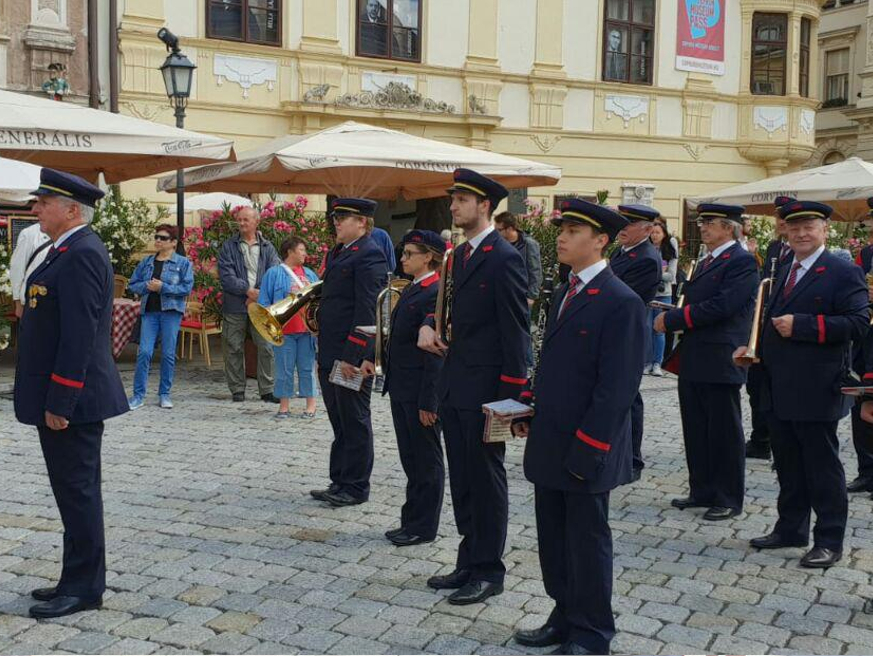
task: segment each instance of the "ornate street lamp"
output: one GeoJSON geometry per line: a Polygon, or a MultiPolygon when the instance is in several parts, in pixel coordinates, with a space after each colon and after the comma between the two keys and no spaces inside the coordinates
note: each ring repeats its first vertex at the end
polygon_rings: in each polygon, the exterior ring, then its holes
{"type": "MultiPolygon", "coordinates": [[[[184,128],[185,110],[190,95],[193,78],[193,72],[197,67],[180,51],[178,37],[165,28],[161,28],[156,35],[164,43],[170,53],[160,68],[164,81],[167,94],[175,110],[176,128],[184,128]]],[[[184,180],[183,169],[177,169],[177,229],[179,234],[177,248],[178,253],[184,255],[183,237],[184,233],[184,180]]]]}

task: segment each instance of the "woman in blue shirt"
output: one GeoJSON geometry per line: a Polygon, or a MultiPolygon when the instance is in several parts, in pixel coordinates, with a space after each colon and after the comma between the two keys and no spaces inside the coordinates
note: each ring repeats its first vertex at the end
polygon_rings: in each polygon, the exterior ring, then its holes
{"type": "Polygon", "coordinates": [[[170,395],[174,374],[176,345],[180,326],[185,310],[185,300],[193,287],[193,269],[189,260],[175,252],[178,238],[177,227],[167,224],[161,224],[156,227],[154,235],[156,254],[145,258],[138,264],[128,284],[128,290],[141,297],[141,320],[140,341],[134,378],[133,395],[129,400],[130,409],[135,410],[144,404],[147,380],[157,338],[161,335],[161,359],[159,397],[160,407],[169,409],[173,407],[170,395]]]}
{"type": "MultiPolygon", "coordinates": [[[[298,374],[300,395],[306,398],[306,409],[302,416],[306,418],[314,418],[316,409],[315,360],[315,338],[307,329],[302,316],[305,310],[301,310],[283,326],[284,342],[282,346],[274,346],[275,370],[275,384],[274,395],[280,399],[280,406],[275,418],[285,419],[290,417],[290,398],[295,395],[294,373],[296,368],[298,374]]],[[[300,238],[292,237],[282,243],[278,252],[282,263],[267,270],[261,283],[258,304],[267,307],[287,297],[292,292],[319,280],[317,274],[303,265],[307,257],[306,244],[300,238]]]]}

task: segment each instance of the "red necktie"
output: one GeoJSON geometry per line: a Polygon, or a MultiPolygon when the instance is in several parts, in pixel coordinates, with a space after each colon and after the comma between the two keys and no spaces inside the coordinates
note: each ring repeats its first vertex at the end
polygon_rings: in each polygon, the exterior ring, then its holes
{"type": "Polygon", "coordinates": [[[779,257],[779,261],[783,260],[787,254],[789,250],[789,248],[788,244],[783,242],[781,246],[780,254],[779,257]]]}
{"type": "Polygon", "coordinates": [[[573,297],[578,293],[578,286],[579,278],[574,274],[570,272],[568,279],[569,286],[559,313],[559,319],[568,306],[573,297]]]}
{"type": "Polygon", "coordinates": [[[795,262],[793,265],[788,279],[783,290],[783,296],[788,297],[795,286],[797,281],[797,275],[798,271],[801,267],[801,264],[799,262],[795,262]]]}
{"type": "Polygon", "coordinates": [[[706,270],[710,265],[713,261],[714,259],[712,254],[708,254],[703,263],[703,270],[706,270]]]}
{"type": "Polygon", "coordinates": [[[469,241],[466,246],[463,258],[463,265],[465,268],[467,263],[472,255],[473,249],[469,241]]]}

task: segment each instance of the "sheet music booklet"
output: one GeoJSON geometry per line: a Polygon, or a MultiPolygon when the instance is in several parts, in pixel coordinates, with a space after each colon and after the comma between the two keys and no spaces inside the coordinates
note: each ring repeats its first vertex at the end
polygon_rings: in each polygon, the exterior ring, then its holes
{"type": "Polygon", "coordinates": [[[329,382],[349,389],[355,391],[360,391],[363,384],[363,376],[360,371],[350,378],[343,376],[341,369],[341,363],[339,360],[335,360],[329,377],[329,382]]]}
{"type": "Polygon", "coordinates": [[[511,399],[504,400],[483,404],[482,409],[486,416],[485,427],[483,433],[483,442],[488,443],[505,442],[514,437],[511,430],[511,424],[513,420],[533,416],[534,411],[532,407],[511,399]]]}

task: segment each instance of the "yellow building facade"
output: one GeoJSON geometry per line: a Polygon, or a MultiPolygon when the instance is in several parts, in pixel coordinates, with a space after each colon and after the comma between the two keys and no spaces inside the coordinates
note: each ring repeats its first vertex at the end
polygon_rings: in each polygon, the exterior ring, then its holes
{"type": "MultiPolygon", "coordinates": [[[[815,150],[815,113],[819,100],[818,33],[822,0],[550,0],[125,0],[121,14],[120,46],[121,112],[169,123],[173,121],[158,68],[167,54],[154,33],[164,25],[180,37],[183,51],[198,67],[185,127],[233,138],[239,152],[281,135],[312,132],[352,119],[420,135],[554,164],[563,168],[563,179],[556,187],[526,190],[528,196],[552,205],[557,195],[593,196],[600,189],[608,190],[610,203],[635,201],[653,204],[678,228],[686,216],[684,199],[801,166],[815,150]],[[680,70],[676,35],[683,11],[697,5],[723,19],[723,62],[717,72],[680,70]]],[[[170,196],[157,197],[152,181],[129,184],[126,192],[172,203],[170,196]]],[[[409,204],[391,204],[388,213],[409,214],[409,204]]]]}

